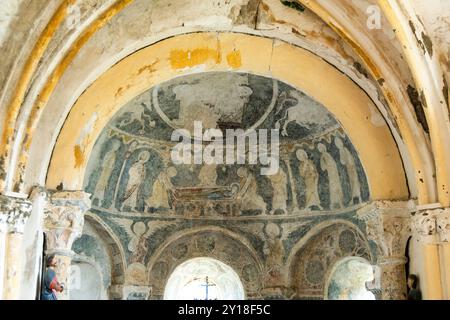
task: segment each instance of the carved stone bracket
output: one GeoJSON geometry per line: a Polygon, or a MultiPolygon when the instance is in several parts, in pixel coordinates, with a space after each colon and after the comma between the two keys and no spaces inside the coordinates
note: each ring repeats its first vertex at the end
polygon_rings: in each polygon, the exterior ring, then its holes
{"type": "Polygon", "coordinates": [[[90,195],[81,191],[76,191],[74,192],[57,192],[50,195],[50,200],[45,209],[44,218],[44,230],[47,236],[47,250],[61,254],[66,254],[70,253],[73,242],[81,235],[84,224],[84,213],[91,207],[90,195]]]}
{"type": "Polygon", "coordinates": [[[440,237],[440,241],[443,242],[450,242],[450,208],[445,208],[447,209],[441,209],[440,214],[439,212],[436,216],[437,222],[437,230],[440,237]]]}
{"type": "Polygon", "coordinates": [[[32,207],[32,203],[28,200],[0,195],[0,225],[2,225],[8,233],[23,233],[25,226],[26,222],[31,215],[32,207]]]}
{"type": "Polygon", "coordinates": [[[400,201],[396,202],[388,201],[375,201],[361,209],[357,213],[358,218],[366,223],[366,228],[367,238],[377,244],[378,250],[377,264],[381,272],[381,299],[385,300],[398,299],[402,300],[406,298],[406,275],[405,264],[407,260],[405,253],[407,242],[411,234],[411,219],[412,203],[400,201]]]}
{"type": "Polygon", "coordinates": [[[410,202],[399,201],[395,202],[391,201],[375,201],[358,210],[357,215],[359,219],[365,222],[368,240],[374,241],[377,245],[378,249],[378,260],[394,257],[404,257],[407,241],[411,233],[411,221],[410,216],[411,206],[410,202]]]}
{"type": "Polygon", "coordinates": [[[422,243],[427,244],[435,244],[439,242],[450,242],[450,208],[438,208],[434,209],[419,211],[414,214],[413,223],[414,235],[419,238],[422,243]]]}

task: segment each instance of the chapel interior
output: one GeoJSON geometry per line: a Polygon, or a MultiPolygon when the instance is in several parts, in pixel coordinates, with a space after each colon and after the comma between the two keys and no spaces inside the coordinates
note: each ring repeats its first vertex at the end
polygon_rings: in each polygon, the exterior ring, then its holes
{"type": "Polygon", "coordinates": [[[58,300],[311,300],[405,300],[409,298],[408,276],[416,275],[423,300],[450,300],[450,278],[450,1],[442,0],[37,0],[0,0],[0,300],[40,300],[47,257],[53,254],[57,261],[56,276],[66,289],[57,293],[58,300]],[[239,143],[229,146],[229,133],[244,133],[234,137],[239,143]]]}

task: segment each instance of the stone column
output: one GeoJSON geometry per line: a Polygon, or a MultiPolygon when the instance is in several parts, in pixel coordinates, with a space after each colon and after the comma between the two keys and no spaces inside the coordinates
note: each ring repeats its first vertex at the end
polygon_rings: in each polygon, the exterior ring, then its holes
{"type": "Polygon", "coordinates": [[[437,230],[439,235],[440,247],[442,269],[443,283],[443,292],[445,300],[450,300],[450,208],[445,208],[447,209],[442,209],[436,217],[437,219],[437,230]]]}
{"type": "Polygon", "coordinates": [[[421,286],[423,298],[429,300],[439,300],[443,298],[442,276],[439,250],[436,214],[440,213],[440,209],[433,209],[431,210],[425,210],[414,213],[412,224],[414,233],[414,239],[419,242],[421,250],[421,258],[423,261],[423,266],[422,279],[419,279],[421,286]]]}
{"type": "Polygon", "coordinates": [[[64,285],[66,289],[61,293],[57,293],[59,300],[69,300],[70,284],[70,270],[73,253],[72,246],[75,240],[81,236],[84,224],[84,213],[89,210],[91,206],[90,195],[81,191],[75,191],[73,192],[56,192],[51,194],[50,201],[45,209],[44,220],[44,230],[46,237],[46,256],[54,254],[58,262],[58,267],[56,271],[58,281],[64,285]]]}
{"type": "Polygon", "coordinates": [[[13,300],[18,299],[20,292],[20,278],[22,274],[21,265],[21,254],[23,235],[26,222],[30,216],[32,207],[31,202],[24,199],[4,196],[1,194],[0,199],[0,223],[1,227],[0,234],[2,238],[0,238],[0,249],[4,248],[1,252],[0,263],[4,268],[2,274],[3,286],[2,299],[7,300],[13,300]]]}
{"type": "Polygon", "coordinates": [[[406,299],[407,288],[406,279],[406,270],[405,266],[407,259],[405,256],[406,245],[411,233],[410,220],[411,203],[402,201],[374,201],[358,211],[358,217],[365,222],[366,226],[367,239],[373,241],[377,246],[377,265],[380,270],[379,277],[382,300],[402,300],[406,299]]]}
{"type": "Polygon", "coordinates": [[[6,248],[6,244],[7,222],[7,218],[8,216],[6,212],[0,211],[0,300],[3,300],[4,277],[5,273],[5,268],[6,248]]]}

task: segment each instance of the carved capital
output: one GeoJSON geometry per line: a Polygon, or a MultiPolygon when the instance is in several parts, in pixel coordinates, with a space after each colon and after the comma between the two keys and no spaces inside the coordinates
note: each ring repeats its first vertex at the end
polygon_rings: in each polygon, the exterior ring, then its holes
{"type": "Polygon", "coordinates": [[[29,201],[24,199],[0,195],[0,228],[9,233],[23,233],[27,221],[31,214],[32,208],[32,203],[29,201]]]}
{"type": "Polygon", "coordinates": [[[366,232],[368,240],[374,241],[377,245],[378,249],[379,259],[385,259],[388,257],[404,257],[407,240],[411,233],[410,218],[411,203],[402,201],[375,201],[357,211],[357,218],[365,222],[366,226],[366,232]]]}
{"type": "Polygon", "coordinates": [[[430,209],[416,212],[414,215],[413,222],[414,235],[418,238],[425,244],[435,244],[439,242],[450,242],[450,208],[437,208],[435,209],[430,209]]]}
{"type": "Polygon", "coordinates": [[[441,209],[439,213],[436,214],[437,229],[440,239],[441,242],[450,242],[450,208],[444,208],[446,209],[441,209]]]}
{"type": "Polygon", "coordinates": [[[81,235],[84,224],[84,215],[86,211],[90,209],[90,195],[80,191],[74,192],[58,192],[51,195],[49,203],[46,205],[44,215],[44,230],[47,236],[47,245],[48,251],[63,253],[71,252],[71,248],[74,241],[81,235]]]}

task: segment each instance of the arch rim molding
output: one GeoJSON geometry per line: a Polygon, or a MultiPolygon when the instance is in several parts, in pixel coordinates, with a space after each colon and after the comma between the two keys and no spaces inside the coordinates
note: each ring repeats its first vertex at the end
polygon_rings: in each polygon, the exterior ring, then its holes
{"type": "Polygon", "coordinates": [[[123,59],[104,73],[85,90],[73,105],[56,141],[47,175],[46,186],[53,189],[62,184],[67,189],[82,189],[86,169],[90,154],[102,130],[117,112],[130,100],[154,86],[179,76],[201,72],[220,71],[245,72],[277,79],[295,87],[323,105],[334,115],[355,146],[367,175],[372,200],[407,199],[409,194],[405,173],[400,153],[389,127],[384,120],[382,124],[371,122],[374,111],[381,117],[375,104],[363,90],[344,74],[318,56],[305,49],[274,39],[239,33],[217,32],[199,32],[180,35],[163,40],[137,51],[123,59]],[[324,83],[330,84],[327,89],[324,83]]]}

